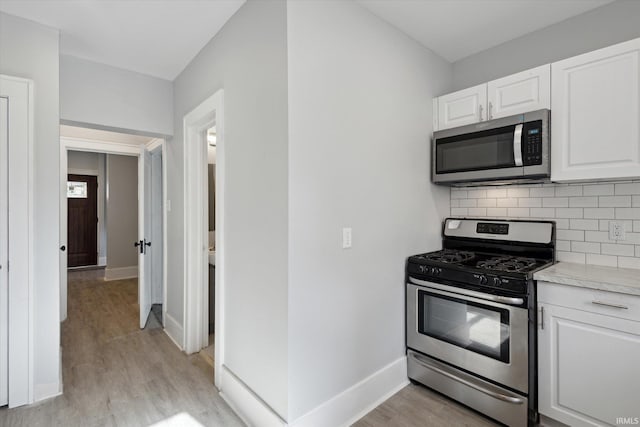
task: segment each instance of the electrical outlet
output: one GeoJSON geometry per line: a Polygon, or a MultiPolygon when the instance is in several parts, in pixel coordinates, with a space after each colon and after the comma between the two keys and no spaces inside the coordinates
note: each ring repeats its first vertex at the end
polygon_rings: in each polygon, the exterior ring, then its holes
{"type": "Polygon", "coordinates": [[[342,248],[344,249],[353,247],[352,246],[352,228],[343,228],[342,231],[342,248]]]}
{"type": "Polygon", "coordinates": [[[609,239],[617,241],[624,241],[626,238],[625,230],[623,222],[615,221],[609,221],[609,239]]]}

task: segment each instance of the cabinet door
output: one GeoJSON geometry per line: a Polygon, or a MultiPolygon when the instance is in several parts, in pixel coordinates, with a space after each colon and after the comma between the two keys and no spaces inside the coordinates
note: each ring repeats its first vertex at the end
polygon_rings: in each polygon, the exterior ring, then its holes
{"type": "Polygon", "coordinates": [[[438,130],[446,129],[469,124],[475,123],[486,120],[486,107],[487,85],[483,84],[478,86],[473,87],[456,92],[444,95],[438,98],[438,130]]]}
{"type": "Polygon", "coordinates": [[[551,179],[555,181],[588,180],[640,177],[640,90],[640,38],[630,41],[557,62],[552,64],[552,164],[551,179]]]}
{"type": "Polygon", "coordinates": [[[541,109],[547,109],[551,108],[551,94],[550,75],[551,71],[550,64],[528,70],[492,81],[488,83],[488,118],[491,119],[499,118],[541,109]]]}
{"type": "Polygon", "coordinates": [[[640,394],[640,370],[637,365],[640,358],[640,322],[623,319],[547,304],[539,304],[543,319],[538,330],[539,354],[538,380],[539,413],[572,426],[599,426],[605,424],[616,425],[619,417],[639,417],[638,398],[640,394]]]}

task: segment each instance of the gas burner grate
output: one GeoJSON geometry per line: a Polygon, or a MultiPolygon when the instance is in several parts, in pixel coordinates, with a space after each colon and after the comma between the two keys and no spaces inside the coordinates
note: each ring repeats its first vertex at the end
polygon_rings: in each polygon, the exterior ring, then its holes
{"type": "Polygon", "coordinates": [[[448,250],[441,250],[443,251],[434,252],[421,255],[420,258],[431,261],[450,264],[453,263],[462,263],[470,260],[475,257],[474,253],[466,251],[448,250]]]}
{"type": "Polygon", "coordinates": [[[536,259],[530,258],[504,256],[497,257],[487,260],[478,262],[476,266],[478,268],[496,271],[509,272],[520,272],[529,270],[534,267],[537,263],[536,259]]]}

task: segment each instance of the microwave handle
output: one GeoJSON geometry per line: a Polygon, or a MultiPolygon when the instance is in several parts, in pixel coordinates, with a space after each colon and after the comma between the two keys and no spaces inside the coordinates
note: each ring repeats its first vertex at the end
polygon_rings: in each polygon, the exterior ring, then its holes
{"type": "Polygon", "coordinates": [[[515,126],[513,142],[513,150],[514,154],[515,166],[523,166],[522,153],[522,138],[523,124],[519,124],[515,126]]]}

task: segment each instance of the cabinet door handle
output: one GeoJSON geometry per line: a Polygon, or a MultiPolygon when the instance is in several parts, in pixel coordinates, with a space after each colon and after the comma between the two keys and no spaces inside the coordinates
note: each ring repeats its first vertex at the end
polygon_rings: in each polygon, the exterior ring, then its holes
{"type": "Polygon", "coordinates": [[[541,330],[544,330],[544,306],[541,306],[540,309],[541,326],[541,330]]]}
{"type": "Polygon", "coordinates": [[[488,105],[488,120],[491,120],[492,118],[492,102],[489,102],[488,105]]]}
{"type": "Polygon", "coordinates": [[[483,121],[483,116],[482,114],[483,110],[483,106],[481,105],[480,104],[478,108],[479,112],[479,121],[483,121]]]}
{"type": "Polygon", "coordinates": [[[596,300],[595,300],[591,302],[593,303],[592,304],[604,306],[621,309],[628,309],[628,307],[623,305],[612,303],[605,302],[596,300]]]}

